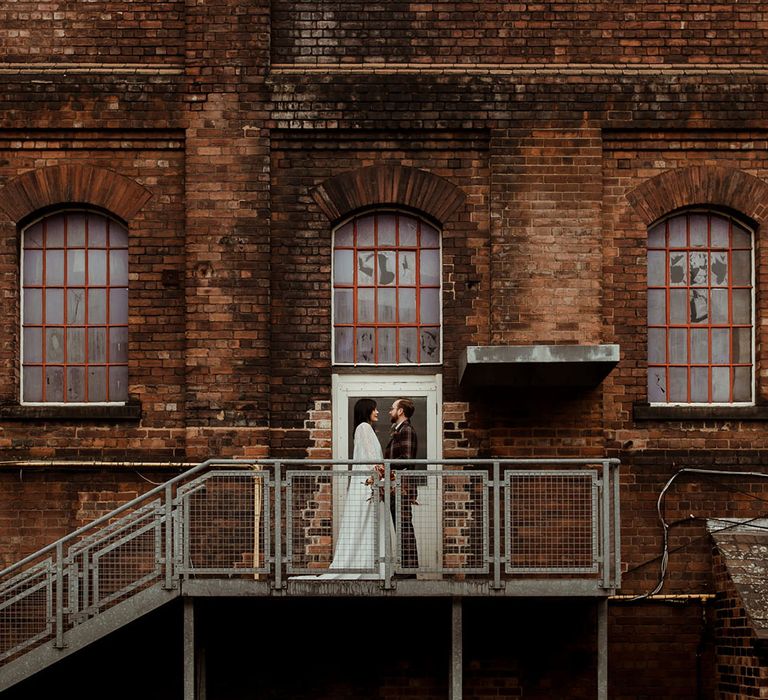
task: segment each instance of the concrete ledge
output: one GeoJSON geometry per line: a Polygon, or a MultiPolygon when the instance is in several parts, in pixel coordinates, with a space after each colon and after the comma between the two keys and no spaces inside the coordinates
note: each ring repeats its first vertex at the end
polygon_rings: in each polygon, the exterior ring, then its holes
{"type": "Polygon", "coordinates": [[[768,420],[768,406],[675,406],[653,405],[645,403],[635,403],[633,407],[633,421],[674,421],[719,420],[755,421],[763,421],[768,420]]]}
{"type": "Polygon", "coordinates": [[[590,388],[598,385],[610,372],[620,360],[620,346],[615,344],[585,346],[581,345],[478,346],[467,346],[459,358],[459,381],[463,387],[504,386],[527,387],[557,387],[590,388]]]}

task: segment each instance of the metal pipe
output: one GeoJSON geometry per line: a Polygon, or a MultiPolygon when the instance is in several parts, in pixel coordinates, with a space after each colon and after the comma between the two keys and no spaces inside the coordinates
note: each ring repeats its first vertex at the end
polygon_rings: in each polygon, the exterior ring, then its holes
{"type": "MultiPolygon", "coordinates": [[[[716,594],[700,593],[694,594],[655,594],[644,598],[641,600],[660,601],[674,601],[697,600],[705,602],[716,598],[716,594]]],[[[634,600],[638,597],[632,594],[616,594],[607,597],[612,601],[619,601],[634,600]]]]}

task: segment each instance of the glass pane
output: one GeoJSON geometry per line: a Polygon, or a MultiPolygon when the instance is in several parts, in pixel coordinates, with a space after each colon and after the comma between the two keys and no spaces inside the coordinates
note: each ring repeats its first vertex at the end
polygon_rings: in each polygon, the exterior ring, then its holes
{"type": "Polygon", "coordinates": [[[708,284],[708,257],[707,253],[699,252],[692,252],[689,257],[689,273],[690,284],[697,286],[704,286],[708,284]]]}
{"type": "Polygon", "coordinates": [[[114,327],[109,330],[109,361],[112,363],[127,363],[128,359],[128,329],[125,327],[114,327]]]}
{"type": "Polygon", "coordinates": [[[738,363],[751,363],[752,356],[751,345],[751,328],[735,328],[732,332],[732,361],[738,363]]]}
{"type": "Polygon", "coordinates": [[[107,335],[106,328],[88,328],[87,339],[88,346],[87,350],[88,362],[93,363],[102,363],[107,361],[107,335]]]}
{"type": "Polygon", "coordinates": [[[23,341],[24,345],[23,352],[23,358],[24,362],[30,362],[37,363],[43,361],[43,330],[40,328],[25,328],[23,334],[23,341]]]}
{"type": "Polygon", "coordinates": [[[81,328],[69,328],[67,331],[67,362],[74,363],[83,363],[86,361],[85,342],[85,329],[81,328]]]}
{"type": "Polygon", "coordinates": [[[669,393],[669,400],[672,402],[677,402],[688,403],[688,393],[687,388],[688,376],[687,368],[681,367],[671,367],[669,370],[670,386],[668,387],[669,393]]]}
{"type": "MultiPolygon", "coordinates": [[[[396,314],[396,308],[397,298],[395,289],[379,289],[377,302],[378,306],[378,323],[394,323],[397,321],[396,314]]],[[[392,346],[394,349],[394,337],[392,340],[392,346]]]]}
{"type": "Polygon", "coordinates": [[[399,216],[398,232],[399,234],[399,246],[414,247],[417,245],[417,230],[418,222],[414,218],[403,216],[399,216]]]}
{"type": "Polygon", "coordinates": [[[23,269],[24,275],[24,285],[41,285],[43,282],[43,251],[29,250],[24,252],[24,265],[23,269]]]}
{"type": "Polygon", "coordinates": [[[648,251],[648,286],[665,286],[665,269],[666,253],[663,251],[648,251]]]}
{"type": "Polygon", "coordinates": [[[733,370],[734,379],[733,388],[733,401],[738,402],[750,401],[752,397],[751,384],[751,368],[745,367],[735,367],[733,370]]]}
{"type": "Polygon", "coordinates": [[[64,362],[64,328],[60,327],[50,327],[46,329],[46,357],[45,361],[49,363],[57,363],[64,362]]]}
{"type": "Polygon", "coordinates": [[[353,289],[334,289],[334,315],[336,323],[353,323],[353,289]]]}
{"type": "Polygon", "coordinates": [[[47,401],[54,402],[64,402],[64,367],[47,366],[45,372],[45,397],[47,401]]]}
{"type": "Polygon", "coordinates": [[[363,322],[367,322],[371,323],[375,321],[374,295],[375,291],[373,288],[359,288],[357,291],[357,319],[358,323],[363,322]]]}
{"type": "Polygon", "coordinates": [[[732,225],[733,245],[734,248],[751,248],[751,234],[746,229],[735,223],[732,225]]]}
{"type": "Polygon", "coordinates": [[[357,252],[357,283],[361,285],[374,285],[375,261],[375,255],[373,251],[369,250],[365,250],[357,252]]]}
{"type": "Polygon", "coordinates": [[[712,216],[710,220],[711,234],[711,246],[714,248],[725,248],[729,247],[729,237],[728,233],[729,223],[727,219],[717,216],[712,216]]]}
{"type": "Polygon", "coordinates": [[[398,311],[399,315],[399,322],[404,323],[411,323],[416,321],[416,290],[413,288],[400,288],[398,292],[399,307],[398,311]]]}
{"type": "Polygon", "coordinates": [[[422,328],[420,331],[420,343],[421,353],[420,362],[435,362],[439,361],[439,328],[422,328]]]}
{"type": "Polygon", "coordinates": [[[88,250],[88,283],[91,285],[104,285],[107,281],[107,272],[106,267],[107,263],[106,250],[88,250]]]}
{"type": "MultiPolygon", "coordinates": [[[[109,291],[109,315],[111,324],[128,324],[128,290],[123,288],[113,289],[109,291]]],[[[351,294],[351,289],[349,293],[351,294]]]]}
{"type": "Polygon", "coordinates": [[[439,323],[440,317],[440,312],[439,299],[440,289],[420,289],[420,323],[439,323]]]}
{"type": "Polygon", "coordinates": [[[750,251],[734,251],[732,254],[732,285],[751,285],[751,255],[750,251]]]}
{"type": "Polygon", "coordinates": [[[45,289],[45,316],[47,324],[64,324],[64,289],[45,289]]]}
{"type": "Polygon", "coordinates": [[[29,402],[40,402],[43,400],[42,381],[42,367],[24,367],[23,374],[23,400],[29,402]]]}
{"type": "Polygon", "coordinates": [[[41,249],[43,246],[43,229],[42,222],[38,222],[24,231],[24,250],[35,249],[41,249]]]}
{"type": "Polygon", "coordinates": [[[413,250],[406,252],[400,252],[398,255],[399,277],[398,283],[401,285],[414,285],[416,280],[416,264],[415,266],[416,254],[413,250]]]}
{"type": "Polygon", "coordinates": [[[668,219],[670,247],[675,248],[686,247],[686,219],[688,218],[684,215],[668,219]]]}
{"type": "Polygon", "coordinates": [[[687,333],[687,329],[670,329],[669,336],[669,343],[670,363],[679,364],[684,364],[688,362],[687,333]]]}
{"type": "Polygon", "coordinates": [[[38,289],[25,289],[23,293],[23,320],[25,324],[37,324],[42,323],[42,290],[38,289]]]}
{"type": "Polygon", "coordinates": [[[712,314],[712,323],[717,324],[723,324],[728,323],[728,289],[713,289],[710,291],[712,304],[711,308],[712,314]]]}
{"type": "Polygon", "coordinates": [[[374,348],[374,328],[358,328],[356,331],[356,362],[371,363],[375,361],[374,348]]]}
{"type": "Polygon", "coordinates": [[[124,366],[122,367],[109,367],[109,401],[125,401],[128,397],[128,368],[124,366]]]}
{"type": "Polygon", "coordinates": [[[106,385],[107,377],[107,371],[105,367],[88,367],[88,401],[95,402],[103,402],[107,400],[107,389],[106,385]]]}
{"type": "Polygon", "coordinates": [[[751,324],[751,290],[747,289],[737,289],[732,292],[733,316],[733,322],[739,324],[751,324]]]}
{"type": "Polygon", "coordinates": [[[92,214],[88,216],[88,247],[106,247],[107,243],[107,236],[106,232],[107,226],[107,218],[98,215],[92,214]]]}
{"type": "Polygon", "coordinates": [[[711,371],[712,377],[712,402],[730,402],[730,369],[727,367],[713,367],[711,371]]]}
{"type": "Polygon", "coordinates": [[[88,323],[93,324],[106,323],[106,289],[88,289],[88,323]]]}
{"type": "Polygon", "coordinates": [[[126,249],[120,249],[118,250],[110,250],[109,255],[109,285],[128,286],[128,253],[126,249]]]}
{"type": "Polygon", "coordinates": [[[45,262],[46,266],[45,275],[45,283],[50,286],[56,286],[63,285],[64,281],[64,251],[59,249],[57,250],[45,250],[45,262]]]}
{"type": "Polygon", "coordinates": [[[708,299],[708,290],[704,290],[690,289],[690,319],[691,323],[703,323],[709,318],[708,299]]]}
{"type": "Polygon", "coordinates": [[[683,285],[687,283],[687,254],[683,252],[670,252],[669,258],[670,280],[670,284],[675,285],[683,285]]]}
{"type": "Polygon", "coordinates": [[[115,247],[127,248],[128,244],[128,233],[125,227],[113,221],[109,221],[109,237],[110,247],[117,248],[115,247]]]}
{"type": "Polygon", "coordinates": [[[666,360],[666,332],[664,329],[650,328],[648,331],[648,363],[664,363],[666,360]]]}
{"type": "Polygon", "coordinates": [[[64,215],[59,214],[50,217],[46,219],[46,247],[49,248],[64,248],[64,215]]]}
{"type": "Polygon", "coordinates": [[[341,247],[352,247],[353,243],[353,222],[349,222],[336,230],[335,236],[335,245],[341,247]]]}
{"type": "Polygon", "coordinates": [[[661,223],[650,229],[648,236],[648,248],[665,248],[666,242],[665,235],[666,227],[666,223],[661,223]]]}
{"type": "Polygon", "coordinates": [[[421,239],[420,244],[422,248],[439,248],[439,235],[437,230],[428,224],[421,222],[421,239]]]}
{"type": "Polygon", "coordinates": [[[396,231],[395,226],[396,218],[394,214],[380,214],[377,218],[377,245],[382,246],[395,246],[396,242],[396,231]]]}
{"type": "Polygon", "coordinates": [[[378,363],[385,364],[394,364],[396,361],[396,330],[393,328],[381,328],[377,330],[378,350],[378,363]]]}
{"type": "Polygon", "coordinates": [[[67,250],[67,285],[85,285],[85,250],[67,250]]]}
{"type": "Polygon", "coordinates": [[[353,363],[353,329],[350,327],[335,328],[335,362],[340,363],[353,363]]]}
{"type": "Polygon", "coordinates": [[[709,401],[709,372],[708,368],[697,368],[693,367],[690,372],[691,380],[691,402],[703,403],[709,401]]]}
{"type": "Polygon", "coordinates": [[[709,331],[706,329],[691,329],[691,362],[695,364],[709,364],[709,331]]]}
{"type": "Polygon", "coordinates": [[[374,246],[374,218],[373,214],[368,216],[362,217],[357,220],[357,246],[374,246]]]}
{"type": "Polygon", "coordinates": [[[690,245],[693,247],[704,247],[708,246],[708,237],[707,226],[708,216],[704,214],[692,214],[690,217],[690,245]]]}
{"type": "Polygon", "coordinates": [[[420,258],[421,262],[420,271],[420,283],[423,285],[439,285],[441,280],[440,277],[439,250],[425,250],[420,252],[420,258]]]}
{"type": "Polygon", "coordinates": [[[713,286],[727,286],[728,282],[728,257],[726,252],[713,252],[711,255],[711,278],[713,286]]]}
{"type": "Polygon", "coordinates": [[[652,403],[667,402],[666,389],[666,372],[664,368],[652,367],[648,371],[648,400],[652,403]]]}
{"type": "Polygon", "coordinates": [[[67,215],[67,247],[85,247],[85,213],[71,213],[67,215]]]}
{"type": "Polygon", "coordinates": [[[725,329],[715,328],[711,330],[712,336],[712,360],[713,364],[728,364],[730,361],[730,329],[725,329]]]}
{"type": "Polygon", "coordinates": [[[399,363],[416,363],[418,358],[417,351],[418,342],[417,329],[413,328],[401,328],[399,331],[399,363]]]}
{"type": "Polygon", "coordinates": [[[67,367],[67,401],[72,402],[85,402],[86,398],[85,391],[85,367],[67,367]]]}
{"type": "Polygon", "coordinates": [[[660,290],[648,290],[648,320],[649,324],[658,325],[666,324],[666,291],[662,289],[660,290]]]}
{"type": "Polygon", "coordinates": [[[68,323],[73,324],[85,324],[85,290],[76,288],[67,290],[67,313],[68,323]]]}
{"type": "Polygon", "coordinates": [[[670,291],[670,322],[680,324],[687,323],[688,317],[688,290],[678,290],[674,289],[670,291]]]}
{"type": "Polygon", "coordinates": [[[383,251],[377,253],[378,267],[378,276],[377,281],[379,285],[387,286],[395,284],[396,278],[396,253],[393,251],[383,251]]]}

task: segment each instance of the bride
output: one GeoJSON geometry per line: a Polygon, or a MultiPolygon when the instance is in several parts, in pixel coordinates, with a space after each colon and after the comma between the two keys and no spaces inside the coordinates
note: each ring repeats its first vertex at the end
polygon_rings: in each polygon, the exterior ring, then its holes
{"type": "Polygon", "coordinates": [[[394,526],[390,512],[379,497],[377,466],[383,464],[383,454],[373,426],[378,420],[377,404],[373,399],[362,398],[356,402],[354,410],[354,437],[353,460],[364,462],[353,466],[348,486],[333,559],[329,567],[331,573],[323,574],[317,578],[354,579],[380,579],[384,577],[383,563],[376,567],[378,540],[378,554],[383,559],[385,551],[385,532],[390,537],[390,552],[395,543],[394,526]],[[333,569],[342,570],[358,570],[354,573],[332,573],[333,569]]]}

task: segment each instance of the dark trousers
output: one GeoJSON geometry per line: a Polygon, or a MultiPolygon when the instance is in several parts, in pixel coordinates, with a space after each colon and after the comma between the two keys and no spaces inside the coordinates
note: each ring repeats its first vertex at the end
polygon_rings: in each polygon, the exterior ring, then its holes
{"type": "MultiPolygon", "coordinates": [[[[406,568],[414,569],[418,568],[418,556],[415,535],[412,522],[412,506],[414,499],[406,494],[403,494],[401,501],[401,514],[399,534],[401,549],[401,567],[406,568]]],[[[390,505],[393,520],[397,525],[395,498],[393,493],[390,505]]]]}

